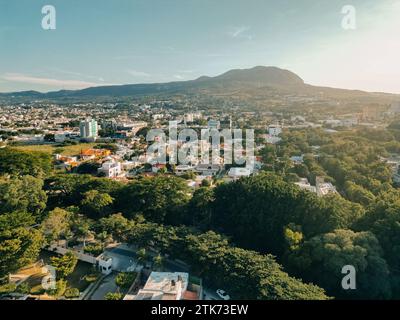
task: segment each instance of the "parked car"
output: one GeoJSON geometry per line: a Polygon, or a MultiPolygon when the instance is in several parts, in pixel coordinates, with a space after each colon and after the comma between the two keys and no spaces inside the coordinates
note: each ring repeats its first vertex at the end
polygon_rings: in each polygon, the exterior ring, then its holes
{"type": "Polygon", "coordinates": [[[230,300],[230,296],[226,293],[227,292],[221,289],[217,289],[216,292],[216,293],[221,299],[226,300],[230,300]]]}

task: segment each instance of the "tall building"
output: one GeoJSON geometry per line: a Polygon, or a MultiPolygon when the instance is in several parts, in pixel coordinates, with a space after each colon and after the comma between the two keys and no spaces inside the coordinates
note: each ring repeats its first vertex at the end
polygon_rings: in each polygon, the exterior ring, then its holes
{"type": "Polygon", "coordinates": [[[87,119],[85,120],[80,122],[80,135],[82,139],[87,139],[94,140],[97,138],[98,134],[98,125],[96,120],[92,119],[87,119]]]}

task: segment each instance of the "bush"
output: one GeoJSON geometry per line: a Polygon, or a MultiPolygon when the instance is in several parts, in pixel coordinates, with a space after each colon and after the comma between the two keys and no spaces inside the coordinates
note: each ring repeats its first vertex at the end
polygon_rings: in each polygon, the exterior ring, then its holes
{"type": "Polygon", "coordinates": [[[62,296],[65,292],[67,287],[67,282],[64,280],[60,280],[56,282],[56,288],[54,289],[47,290],[47,293],[50,295],[58,297],[62,296]]]}
{"type": "Polygon", "coordinates": [[[31,288],[30,293],[33,295],[40,295],[44,293],[45,291],[45,289],[41,286],[43,285],[39,284],[31,288]]]}
{"type": "Polygon", "coordinates": [[[16,285],[13,283],[7,283],[9,284],[5,284],[1,286],[0,287],[0,294],[5,294],[13,292],[16,290],[16,285]]]}
{"type": "Polygon", "coordinates": [[[133,282],[136,278],[137,274],[136,272],[120,272],[116,277],[115,282],[117,286],[124,288],[129,288],[133,282]]]}
{"type": "Polygon", "coordinates": [[[120,293],[116,293],[118,292],[114,293],[110,292],[106,294],[105,297],[106,300],[121,300],[122,298],[122,294],[120,293]]]}
{"type": "Polygon", "coordinates": [[[65,292],[65,297],[68,298],[78,298],[80,295],[80,291],[76,288],[68,288],[65,292]]]}
{"type": "Polygon", "coordinates": [[[101,255],[100,254],[103,252],[104,248],[102,244],[90,244],[86,246],[85,245],[84,252],[95,256],[101,255]]]}
{"type": "Polygon", "coordinates": [[[30,293],[31,289],[31,288],[28,283],[22,283],[17,287],[16,291],[19,293],[26,294],[30,293]]]}
{"type": "Polygon", "coordinates": [[[84,279],[86,282],[91,283],[95,282],[98,278],[98,274],[89,274],[85,276],[84,279]]]}

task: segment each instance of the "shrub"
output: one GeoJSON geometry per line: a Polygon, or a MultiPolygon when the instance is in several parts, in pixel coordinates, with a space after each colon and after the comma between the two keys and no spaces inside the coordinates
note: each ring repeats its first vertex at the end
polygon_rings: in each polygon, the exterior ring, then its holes
{"type": "Polygon", "coordinates": [[[5,294],[13,292],[16,290],[16,285],[13,283],[7,283],[9,284],[5,284],[1,286],[0,287],[0,294],[5,294]]]}
{"type": "Polygon", "coordinates": [[[105,297],[106,300],[121,300],[122,298],[122,294],[117,292],[115,293],[110,292],[106,294],[105,297]]]}
{"type": "Polygon", "coordinates": [[[30,293],[31,289],[31,288],[28,283],[22,283],[17,287],[16,291],[23,294],[27,294],[30,293]]]}
{"type": "Polygon", "coordinates": [[[43,285],[39,284],[31,288],[30,293],[33,295],[40,295],[44,293],[45,291],[45,289],[41,286],[43,285]]]}
{"type": "Polygon", "coordinates": [[[124,288],[129,288],[133,282],[136,278],[137,274],[134,272],[120,272],[116,277],[115,282],[117,286],[124,288]]]}
{"type": "Polygon", "coordinates": [[[65,297],[68,298],[75,298],[79,297],[80,293],[80,291],[76,288],[68,288],[65,292],[65,297]]]}
{"type": "Polygon", "coordinates": [[[95,256],[101,255],[100,254],[103,252],[104,248],[102,244],[90,244],[86,246],[85,245],[84,252],[95,256]]]}
{"type": "Polygon", "coordinates": [[[98,278],[98,274],[89,274],[85,276],[84,279],[86,282],[90,283],[95,282],[98,278]]]}

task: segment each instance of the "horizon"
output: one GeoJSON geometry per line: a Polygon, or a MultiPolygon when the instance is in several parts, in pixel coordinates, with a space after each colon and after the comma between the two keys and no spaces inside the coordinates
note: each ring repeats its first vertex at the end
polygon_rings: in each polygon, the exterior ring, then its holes
{"type": "Polygon", "coordinates": [[[338,0],[322,3],[316,0],[300,0],[294,5],[288,0],[277,3],[270,1],[255,0],[251,3],[240,0],[230,1],[224,0],[187,3],[179,0],[172,0],[167,3],[159,1],[121,0],[114,2],[86,0],[78,6],[73,2],[66,3],[59,0],[51,1],[56,10],[56,30],[44,30],[41,25],[44,15],[41,11],[46,4],[42,0],[10,2],[6,0],[0,0],[0,59],[4,62],[0,67],[0,93],[28,91],[49,92],[63,90],[76,90],[99,86],[172,82],[193,80],[203,76],[213,77],[233,69],[245,69],[260,65],[277,67],[288,70],[300,76],[307,84],[319,86],[371,92],[400,93],[398,56],[400,52],[396,31],[399,25],[397,18],[400,11],[400,3],[394,0],[372,1],[354,0],[351,5],[355,7],[355,29],[344,29],[341,22],[346,15],[342,13],[343,6],[347,5],[346,1],[338,0]],[[159,10],[154,10],[155,4],[159,10]]]}
{"type": "MultiPolygon", "coordinates": [[[[143,85],[147,84],[149,85],[156,84],[184,82],[191,81],[195,81],[200,78],[205,77],[212,78],[220,76],[230,71],[237,70],[251,70],[255,68],[261,67],[266,68],[275,68],[286,71],[292,72],[291,70],[285,69],[279,67],[273,66],[262,66],[258,65],[250,68],[237,68],[228,70],[220,74],[212,76],[206,75],[202,75],[193,79],[181,80],[175,80],[163,82],[132,83],[110,84],[101,84],[94,86],[90,86],[82,88],[76,89],[63,89],[46,91],[32,90],[25,90],[9,92],[4,92],[0,91],[0,94],[6,94],[26,92],[33,91],[41,94],[45,94],[53,92],[64,91],[77,91],[92,88],[99,87],[122,86],[139,85],[143,85]]],[[[338,88],[326,86],[320,86],[317,84],[313,84],[311,86],[330,88],[336,89],[340,89],[352,91],[362,91],[368,93],[375,93],[392,94],[396,95],[400,94],[400,93],[387,92],[379,91],[368,91],[360,89],[356,89],[338,88]]],[[[305,81],[301,76],[295,73],[298,76],[303,80],[305,85],[311,85],[305,81]]]]}

